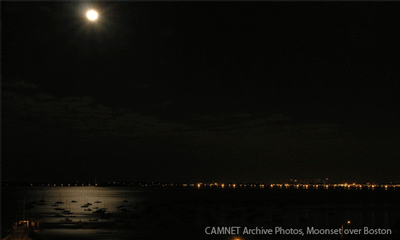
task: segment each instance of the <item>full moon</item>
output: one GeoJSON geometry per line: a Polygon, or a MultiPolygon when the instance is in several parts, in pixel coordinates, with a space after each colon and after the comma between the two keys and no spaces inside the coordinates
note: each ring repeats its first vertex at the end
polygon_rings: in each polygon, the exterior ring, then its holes
{"type": "Polygon", "coordinates": [[[89,20],[94,21],[98,18],[98,13],[94,10],[89,10],[86,15],[89,20]]]}

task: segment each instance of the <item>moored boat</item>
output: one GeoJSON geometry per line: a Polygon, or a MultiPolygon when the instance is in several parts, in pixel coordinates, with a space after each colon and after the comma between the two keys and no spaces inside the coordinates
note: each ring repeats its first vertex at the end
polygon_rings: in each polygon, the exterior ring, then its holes
{"type": "Polygon", "coordinates": [[[65,220],[60,220],[61,223],[72,223],[73,221],[71,219],[67,218],[63,219],[65,220]]]}
{"type": "Polygon", "coordinates": [[[103,208],[99,209],[93,212],[93,213],[98,214],[105,214],[107,209],[106,208],[103,208]]]}

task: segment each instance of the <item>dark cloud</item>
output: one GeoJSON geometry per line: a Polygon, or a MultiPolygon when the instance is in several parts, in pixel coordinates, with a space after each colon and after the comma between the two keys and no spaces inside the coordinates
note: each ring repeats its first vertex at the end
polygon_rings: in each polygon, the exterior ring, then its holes
{"type": "Polygon", "coordinates": [[[33,83],[28,83],[24,81],[18,81],[20,82],[15,82],[9,83],[7,82],[3,83],[3,86],[7,87],[8,89],[8,87],[15,88],[30,88],[35,89],[38,87],[33,83]]]}

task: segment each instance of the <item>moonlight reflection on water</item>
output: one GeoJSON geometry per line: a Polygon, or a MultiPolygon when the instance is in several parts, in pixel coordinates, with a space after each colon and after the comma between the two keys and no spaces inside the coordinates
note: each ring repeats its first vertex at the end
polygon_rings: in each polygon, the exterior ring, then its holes
{"type": "MultiPolygon", "coordinates": [[[[399,197],[393,191],[386,195],[384,205],[377,191],[345,191],[305,190],[301,191],[291,190],[231,189],[190,189],[174,188],[74,187],[33,187],[29,188],[8,188],[5,192],[12,194],[14,201],[4,203],[6,211],[3,222],[9,226],[16,218],[22,216],[22,200],[25,195],[27,206],[26,215],[28,219],[33,218],[42,221],[42,234],[50,239],[73,239],[77,236],[83,239],[103,239],[97,236],[112,235],[112,239],[130,239],[134,236],[145,239],[161,237],[155,235],[166,234],[172,234],[180,238],[200,239],[205,236],[204,229],[208,226],[232,226],[272,228],[276,226],[281,226],[285,228],[303,228],[310,226],[317,228],[333,228],[340,227],[343,222],[350,221],[353,228],[361,228],[365,226],[372,228],[390,228],[396,221],[400,211],[395,202],[399,197]],[[98,214],[94,212],[105,208],[105,213],[98,214]],[[38,205],[43,198],[46,205],[38,205]],[[63,201],[57,207],[53,205],[58,201],[63,201]],[[54,210],[58,207],[65,210],[54,210]],[[93,229],[89,233],[86,229],[93,229]]],[[[212,239],[222,239],[222,236],[211,236],[212,239]]]]}

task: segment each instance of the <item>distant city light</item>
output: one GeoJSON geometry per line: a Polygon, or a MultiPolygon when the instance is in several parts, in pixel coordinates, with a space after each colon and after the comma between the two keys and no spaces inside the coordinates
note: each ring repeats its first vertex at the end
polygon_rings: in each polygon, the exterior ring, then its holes
{"type": "Polygon", "coordinates": [[[384,190],[388,191],[395,190],[400,188],[400,184],[396,183],[385,183],[383,184],[366,182],[368,183],[335,183],[311,182],[309,181],[305,182],[298,180],[295,184],[294,181],[282,183],[220,183],[216,182],[208,183],[180,183],[134,182],[130,183],[126,182],[107,182],[94,184],[89,182],[88,183],[76,181],[72,183],[26,183],[27,186],[46,186],[50,187],[91,186],[95,187],[102,186],[128,186],[151,187],[182,187],[189,188],[187,187],[198,188],[221,188],[219,189],[228,188],[248,188],[269,189],[273,190],[282,189],[290,190],[291,189],[311,190],[309,191],[322,189],[329,190],[341,189],[350,190],[376,190],[374,191],[384,190]]]}

